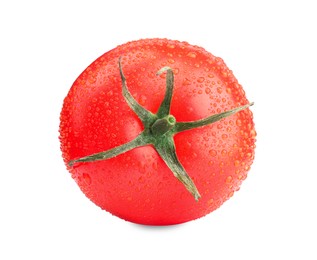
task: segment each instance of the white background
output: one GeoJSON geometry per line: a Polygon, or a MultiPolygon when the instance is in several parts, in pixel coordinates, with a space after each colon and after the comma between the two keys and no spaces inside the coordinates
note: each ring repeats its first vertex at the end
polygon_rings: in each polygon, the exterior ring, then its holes
{"type": "Polygon", "coordinates": [[[316,167],[317,147],[316,128],[317,42],[316,38],[317,12],[315,1],[268,1],[185,1],[138,1],[15,1],[0,1],[0,123],[0,203],[0,259],[218,259],[317,259],[316,167]],[[223,58],[245,89],[248,99],[256,104],[252,107],[258,135],[256,158],[249,174],[239,191],[219,209],[204,218],[181,225],[169,227],[146,227],[123,221],[98,208],[83,195],[64,167],[59,148],[58,134],[59,116],[63,100],[76,77],[94,60],[108,50],[128,41],[153,37],[163,37],[185,41],[203,47],[215,55],[223,58]]]}

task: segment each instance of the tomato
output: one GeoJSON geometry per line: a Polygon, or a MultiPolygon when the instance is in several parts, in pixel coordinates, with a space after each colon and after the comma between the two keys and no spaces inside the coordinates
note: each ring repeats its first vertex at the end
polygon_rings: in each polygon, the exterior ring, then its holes
{"type": "Polygon", "coordinates": [[[183,42],[164,39],[145,39],[126,43],[104,54],[87,67],[74,82],[64,101],[60,117],[60,138],[62,155],[67,168],[82,191],[89,199],[101,208],[127,221],[148,225],[169,225],[182,223],[202,217],[218,208],[238,190],[242,182],[246,177],[254,158],[256,136],[252,113],[248,107],[253,104],[247,100],[244,90],[222,59],[214,56],[202,48],[183,42]]]}

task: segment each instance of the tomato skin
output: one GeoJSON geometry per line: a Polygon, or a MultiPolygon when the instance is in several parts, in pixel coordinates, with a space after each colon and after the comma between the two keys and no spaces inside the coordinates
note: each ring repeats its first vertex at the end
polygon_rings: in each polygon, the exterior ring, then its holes
{"type": "Polygon", "coordinates": [[[200,201],[196,202],[191,195],[176,178],[151,145],[134,149],[111,159],[68,166],[70,160],[110,149],[125,143],[136,137],[143,129],[142,123],[124,100],[117,60],[122,56],[122,66],[130,92],[143,107],[155,113],[164,97],[165,85],[164,75],[156,76],[156,72],[164,66],[172,67],[175,75],[175,85],[171,108],[171,114],[179,121],[191,121],[200,119],[249,103],[241,86],[223,61],[199,47],[183,42],[161,39],[145,39],[124,44],[104,54],[91,64],[75,81],[64,101],[60,119],[60,138],[62,154],[66,165],[72,176],[86,196],[101,208],[123,219],[136,223],[150,225],[168,225],[182,223],[202,217],[216,209],[239,189],[242,182],[246,177],[254,158],[255,141],[256,133],[254,127],[252,112],[248,109],[210,125],[176,134],[174,138],[178,158],[196,185],[201,195],[200,201]]]}

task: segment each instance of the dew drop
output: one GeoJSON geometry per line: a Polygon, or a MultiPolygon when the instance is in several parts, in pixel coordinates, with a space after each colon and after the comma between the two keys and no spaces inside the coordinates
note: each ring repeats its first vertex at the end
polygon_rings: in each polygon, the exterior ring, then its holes
{"type": "Polygon", "coordinates": [[[200,77],[196,80],[200,83],[203,83],[205,79],[204,77],[200,77]]]}
{"type": "Polygon", "coordinates": [[[236,120],[236,125],[239,126],[243,125],[242,124],[242,121],[239,119],[236,120]]]}
{"type": "Polygon", "coordinates": [[[229,94],[231,94],[231,88],[226,88],[226,92],[229,94]]]}
{"type": "Polygon", "coordinates": [[[167,44],[167,47],[173,49],[175,48],[175,45],[173,44],[167,44]]]}
{"type": "Polygon", "coordinates": [[[222,134],[222,139],[224,140],[228,138],[228,135],[226,134],[222,134]]]}
{"type": "Polygon", "coordinates": [[[151,72],[149,72],[148,75],[149,78],[154,78],[155,77],[155,73],[151,72]]]}
{"type": "Polygon", "coordinates": [[[253,128],[250,132],[251,138],[254,139],[255,139],[256,135],[256,132],[253,128]]]}
{"type": "Polygon", "coordinates": [[[156,172],[158,168],[158,166],[156,162],[155,162],[152,163],[152,167],[156,172]]]}
{"type": "Polygon", "coordinates": [[[182,85],[186,86],[191,84],[191,82],[188,78],[184,78],[183,83],[182,81],[182,85]]]}
{"type": "Polygon", "coordinates": [[[217,91],[220,95],[222,93],[222,89],[223,88],[219,87],[218,86],[217,91]]]}
{"type": "Polygon", "coordinates": [[[232,176],[229,175],[226,179],[226,183],[228,184],[232,183],[232,179],[233,180],[232,176]]]}
{"type": "Polygon", "coordinates": [[[139,101],[140,105],[144,106],[146,102],[147,98],[145,97],[147,96],[141,95],[139,99],[139,101]]]}
{"type": "Polygon", "coordinates": [[[197,54],[194,52],[189,52],[187,55],[187,56],[192,58],[196,58],[197,54]]]}
{"type": "Polygon", "coordinates": [[[84,181],[87,185],[90,185],[91,183],[91,178],[89,174],[85,173],[84,172],[82,176],[84,181]]]}
{"type": "Polygon", "coordinates": [[[214,200],[213,199],[209,199],[207,202],[208,205],[212,205],[214,202],[214,200]]]}
{"type": "Polygon", "coordinates": [[[212,149],[212,150],[209,151],[209,154],[214,157],[217,155],[217,151],[212,149]]]}
{"type": "Polygon", "coordinates": [[[138,180],[140,183],[144,183],[144,179],[141,175],[138,179],[138,180]]]}
{"type": "Polygon", "coordinates": [[[237,167],[240,165],[240,161],[239,160],[235,160],[234,162],[234,166],[237,167]]]}

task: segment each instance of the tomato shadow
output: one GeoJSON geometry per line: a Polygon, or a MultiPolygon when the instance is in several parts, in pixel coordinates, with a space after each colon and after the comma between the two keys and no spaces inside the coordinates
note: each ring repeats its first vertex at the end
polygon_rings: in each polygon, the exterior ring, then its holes
{"type": "Polygon", "coordinates": [[[186,224],[186,223],[171,225],[161,225],[163,226],[157,225],[146,225],[134,223],[129,223],[135,227],[136,229],[148,231],[159,230],[157,231],[161,230],[165,231],[169,230],[173,230],[181,228],[185,226],[186,224]]]}

